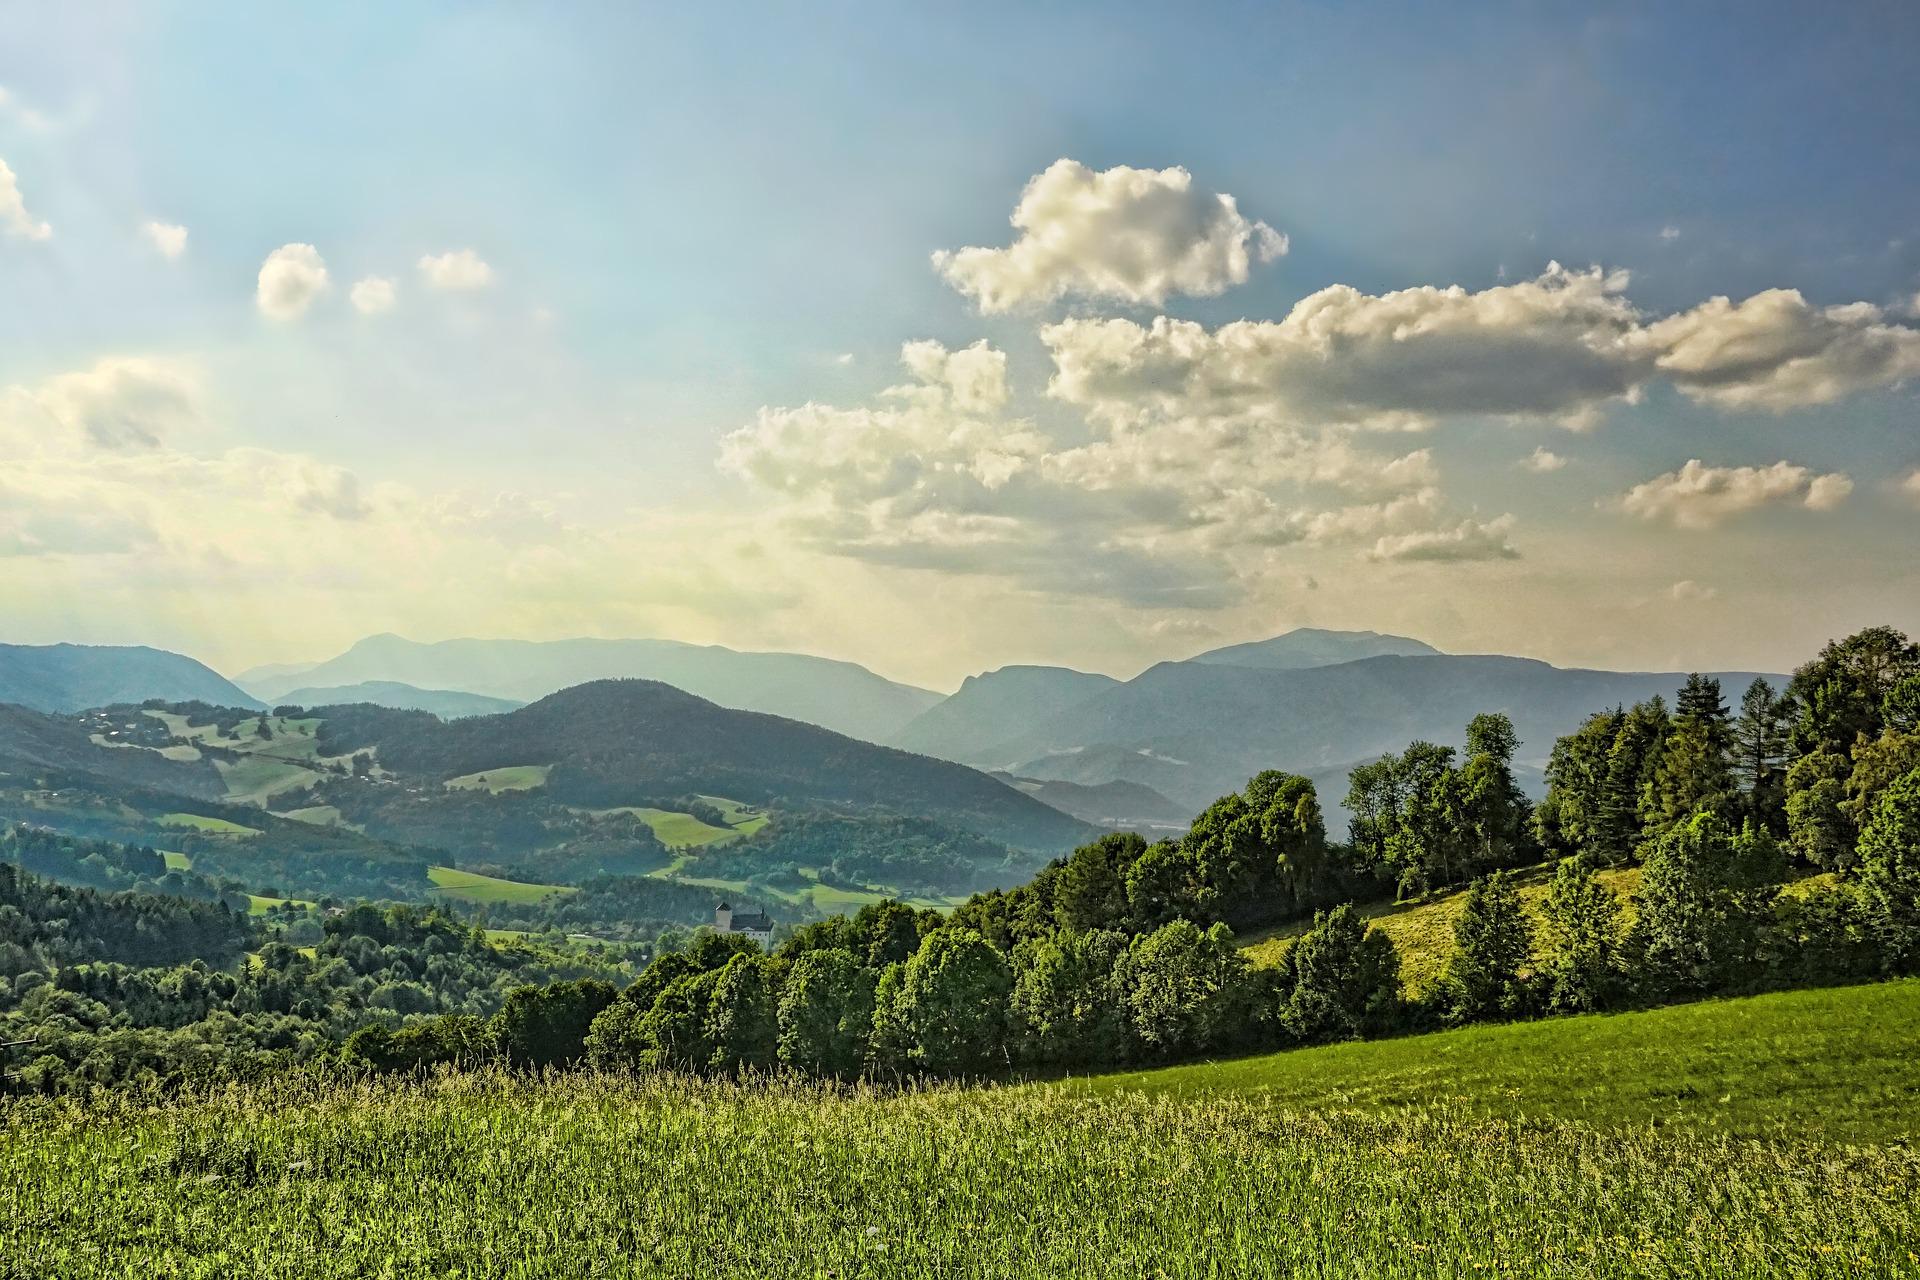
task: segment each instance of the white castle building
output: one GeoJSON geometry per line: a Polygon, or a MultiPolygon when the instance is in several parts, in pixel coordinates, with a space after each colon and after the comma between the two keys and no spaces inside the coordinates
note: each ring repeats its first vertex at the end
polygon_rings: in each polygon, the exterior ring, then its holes
{"type": "Polygon", "coordinates": [[[763,946],[771,945],[774,924],[764,912],[736,914],[728,902],[721,902],[715,910],[715,929],[722,934],[740,934],[763,946]]]}

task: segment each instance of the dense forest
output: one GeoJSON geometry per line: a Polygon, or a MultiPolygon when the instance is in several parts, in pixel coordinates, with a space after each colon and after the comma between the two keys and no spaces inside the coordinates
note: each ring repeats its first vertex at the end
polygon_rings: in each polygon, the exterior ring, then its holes
{"type": "MultiPolygon", "coordinates": [[[[57,1030],[53,1049],[20,1076],[31,1088],[84,1079],[160,1078],[163,1068],[105,1047],[118,1026],[133,1046],[225,1017],[247,1027],[241,1059],[324,1060],[384,1071],[481,1060],[731,1072],[780,1066],[833,1076],[1084,1068],[1292,1045],[1461,1023],[1626,1007],[1724,993],[1875,978],[1920,968],[1920,645],[1881,627],[1830,644],[1777,692],[1762,680],[1740,692],[1737,712],[1713,679],[1691,677],[1673,700],[1600,710],[1553,746],[1544,799],[1531,805],[1513,779],[1516,737],[1505,715],[1484,713],[1467,725],[1465,752],[1420,741],[1351,773],[1346,839],[1330,838],[1313,783],[1285,772],[1264,772],[1202,812],[1178,840],[1105,835],[1052,862],[1017,890],[980,893],[945,916],[889,901],[794,930],[768,955],[739,937],[698,930],[620,989],[610,971],[534,985],[540,962],[497,951],[472,931],[436,914],[361,908],[330,920],[312,954],[255,937],[244,965],[201,964],[214,995],[185,1029],[139,1022],[150,983],[179,980],[38,948],[30,912],[8,956],[12,1023],[57,1030]],[[1409,900],[1467,887],[1444,982],[1415,999],[1403,992],[1396,948],[1352,904],[1392,897],[1409,900]],[[1275,968],[1251,967],[1234,931],[1312,919],[1275,968]],[[1553,872],[1538,918],[1523,910],[1509,871],[1548,862],[1553,872]],[[1626,904],[1597,872],[1638,865],[1639,892],[1626,904]],[[260,1003],[269,975],[292,991],[300,1028],[285,1028],[287,1000],[260,1003]],[[49,1002],[89,1000],[86,1018],[49,1002]]],[[[526,909],[545,925],[652,888],[610,876],[567,903],[526,909]]]]}
{"type": "MultiPolygon", "coordinates": [[[[89,1085],[144,1085],[246,1074],[333,1059],[350,1035],[366,1026],[399,1026],[409,1019],[432,1014],[439,1032],[483,1022],[519,988],[565,979],[619,980],[628,970],[612,951],[603,959],[528,945],[492,946],[482,932],[433,909],[360,906],[329,916],[316,927],[311,946],[292,945],[281,931],[216,902],[137,892],[110,893],[53,883],[0,860],[0,1042],[21,1041],[8,1087],[51,1093],[89,1085]]],[[[44,861],[64,838],[39,835],[0,849],[44,861]]],[[[82,863],[102,857],[96,847],[70,849],[82,863]]]]}

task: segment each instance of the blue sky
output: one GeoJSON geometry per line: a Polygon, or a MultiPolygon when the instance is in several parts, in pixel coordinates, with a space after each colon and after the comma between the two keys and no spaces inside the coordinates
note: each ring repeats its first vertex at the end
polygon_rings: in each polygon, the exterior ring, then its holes
{"type": "MultiPolygon", "coordinates": [[[[1920,12],[1902,5],[1477,6],[916,6],[46,5],[0,5],[0,147],[25,213],[0,248],[0,414],[11,415],[14,486],[0,490],[0,593],[16,639],[151,640],[232,666],[321,655],[362,634],[645,634],[832,653],[935,685],[1011,660],[1117,669],[1302,623],[1404,630],[1442,644],[1602,665],[1785,665],[1835,630],[1873,620],[1919,626],[1920,415],[1904,373],[1920,265],[1920,12]],[[1047,393],[1056,355],[1041,333],[1062,320],[1280,322],[1301,300],[1342,285],[1369,299],[1430,285],[1478,293],[1536,280],[1552,262],[1619,273],[1642,328],[1725,297],[1798,290],[1807,323],[1850,303],[1878,313],[1818,322],[1877,346],[1873,369],[1839,344],[1822,355],[1845,375],[1786,392],[1637,374],[1569,431],[1563,414],[1455,413],[1392,394],[1419,431],[1344,418],[1282,381],[1271,403],[1158,405],[1153,421],[1047,393]],[[1186,170],[1194,190],[1287,237],[1284,256],[1156,297],[1074,286],[994,314],[930,265],[935,250],[1008,247],[1024,186],[1066,157],[1086,172],[1186,170]],[[1005,397],[964,412],[895,396],[903,342],[1004,352],[1005,397]],[[1104,507],[1071,513],[1092,462],[1069,452],[1117,439],[1216,455],[1178,484],[1132,473],[1104,507]],[[328,282],[293,318],[262,313],[255,277],[281,245],[312,245],[328,282]],[[1242,488],[1221,476],[1273,463],[1273,431],[1300,460],[1344,449],[1361,472],[1421,451],[1398,483],[1339,479],[1318,463],[1242,488]],[[488,267],[483,285],[436,289],[418,261],[463,250],[488,267]],[[167,420],[96,454],[56,437],[157,412],[167,420]],[[350,290],[368,276],[394,283],[392,310],[361,315],[350,290]],[[772,431],[761,414],[813,403],[842,415],[772,431]],[[845,483],[879,448],[916,463],[845,483]],[[151,221],[188,229],[174,257],[141,229],[151,221]],[[1540,472],[1515,465],[1540,448],[1563,464],[1540,472]],[[911,402],[912,423],[869,417],[911,402]],[[1030,428],[1048,444],[1001,448],[1030,428]]],[[[1358,372],[1386,383],[1479,367],[1452,347],[1442,367],[1358,372]]],[[[1517,377],[1511,345],[1484,376],[1517,377]]]]}

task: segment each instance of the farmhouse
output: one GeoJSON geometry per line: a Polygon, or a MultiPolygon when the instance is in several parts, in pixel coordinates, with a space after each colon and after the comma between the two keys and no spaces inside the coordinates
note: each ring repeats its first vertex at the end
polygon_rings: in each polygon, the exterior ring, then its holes
{"type": "Polygon", "coordinates": [[[723,902],[717,906],[715,913],[715,927],[718,932],[741,934],[764,947],[771,944],[773,927],[772,920],[763,912],[736,914],[730,904],[723,902]]]}

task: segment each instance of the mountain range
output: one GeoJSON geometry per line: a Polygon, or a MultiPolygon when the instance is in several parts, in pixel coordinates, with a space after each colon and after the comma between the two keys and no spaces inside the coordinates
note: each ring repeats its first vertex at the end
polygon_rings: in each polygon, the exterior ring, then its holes
{"type": "MultiPolygon", "coordinates": [[[[1468,720],[1482,710],[1509,714],[1523,743],[1519,756],[1521,779],[1535,784],[1554,741],[1596,710],[1676,692],[1685,673],[1619,672],[1559,668],[1536,660],[1495,655],[1448,655],[1414,641],[1369,633],[1296,632],[1271,640],[1156,665],[1130,680],[1097,686],[1064,669],[1022,668],[979,676],[899,735],[919,750],[1023,778],[1097,785],[1118,781],[1140,784],[1192,810],[1239,786],[1261,769],[1281,768],[1315,777],[1330,815],[1337,814],[1348,768],[1419,739],[1459,746],[1468,720]],[[1051,697],[1025,697],[1034,688],[1048,689],[1051,697]]],[[[1716,672],[1730,703],[1760,673],[1716,672]]]]}
{"type": "Polygon", "coordinates": [[[582,683],[613,678],[654,679],[732,709],[762,712],[814,724],[869,741],[886,741],[942,698],[936,692],[887,680],[854,663],[792,653],[749,652],[656,639],[576,639],[549,641],[462,639],[423,644],[389,634],[364,639],[337,657],[302,668],[284,664],[242,672],[236,682],[260,699],[278,704],[298,690],[392,681],[425,689],[454,690],[525,703],[582,683]]]}

